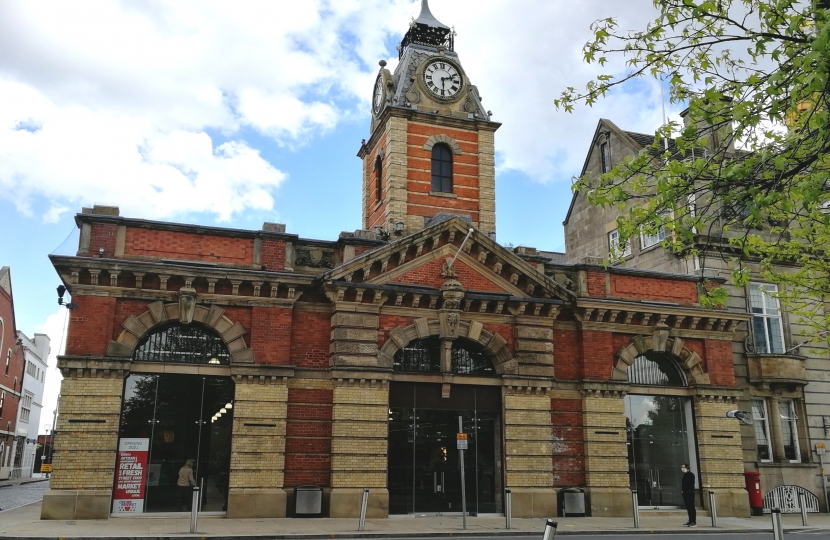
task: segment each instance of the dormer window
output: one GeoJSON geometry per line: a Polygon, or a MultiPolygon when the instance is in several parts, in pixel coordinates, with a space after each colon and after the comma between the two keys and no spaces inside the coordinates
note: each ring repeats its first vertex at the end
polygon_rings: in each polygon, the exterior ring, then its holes
{"type": "Polygon", "coordinates": [[[608,172],[612,169],[611,163],[610,146],[607,140],[600,144],[600,148],[601,168],[603,174],[608,172]]]}
{"type": "Polygon", "coordinates": [[[379,154],[375,160],[374,172],[375,176],[376,188],[376,199],[379,203],[382,199],[382,158],[379,154]]]}
{"type": "Polygon", "coordinates": [[[433,192],[453,193],[453,153],[449,145],[442,143],[438,143],[433,146],[431,163],[432,167],[432,179],[431,188],[433,192]]]}

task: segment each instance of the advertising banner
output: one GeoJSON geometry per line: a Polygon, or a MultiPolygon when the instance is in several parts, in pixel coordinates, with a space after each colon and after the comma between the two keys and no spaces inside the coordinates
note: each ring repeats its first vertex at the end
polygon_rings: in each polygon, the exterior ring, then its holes
{"type": "Polygon", "coordinates": [[[117,465],[115,473],[116,477],[114,493],[113,513],[143,513],[149,445],[149,438],[121,438],[119,442],[117,465]]]}

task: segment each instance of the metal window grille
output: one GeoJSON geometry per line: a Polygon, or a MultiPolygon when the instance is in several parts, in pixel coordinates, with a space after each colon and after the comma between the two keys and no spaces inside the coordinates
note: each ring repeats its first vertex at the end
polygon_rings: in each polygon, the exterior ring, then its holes
{"type": "Polygon", "coordinates": [[[423,24],[413,24],[409,30],[405,35],[398,48],[400,61],[407,47],[411,44],[428,46],[429,47],[442,47],[451,52],[454,51],[454,41],[455,33],[449,29],[431,26],[423,24]]]}
{"type": "Polygon", "coordinates": [[[164,328],[147,336],[138,344],[133,355],[133,361],[196,364],[218,363],[210,361],[214,359],[221,365],[228,365],[230,361],[229,351],[219,336],[194,322],[190,325],[175,325],[164,328]]]}
{"type": "MultiPolygon", "coordinates": [[[[393,371],[424,372],[441,372],[440,347],[440,340],[435,336],[411,341],[407,346],[398,350],[394,357],[393,364],[393,371]]],[[[494,374],[493,362],[483,347],[479,344],[456,339],[451,350],[451,368],[453,373],[460,374],[494,374]]]]}
{"type": "Polygon", "coordinates": [[[445,143],[440,143],[433,146],[432,151],[432,184],[431,182],[432,191],[436,192],[453,193],[453,163],[452,150],[445,143]]]}
{"type": "Polygon", "coordinates": [[[649,351],[644,354],[636,357],[634,362],[628,369],[628,381],[633,384],[655,386],[687,386],[687,380],[685,374],[674,359],[669,354],[649,351]]]}

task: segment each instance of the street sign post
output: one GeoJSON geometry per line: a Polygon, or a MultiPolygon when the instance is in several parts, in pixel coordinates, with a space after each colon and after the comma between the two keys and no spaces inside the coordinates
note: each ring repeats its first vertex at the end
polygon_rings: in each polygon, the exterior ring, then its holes
{"type": "Polygon", "coordinates": [[[457,434],[457,444],[459,455],[461,474],[462,511],[462,526],[465,531],[466,529],[466,499],[465,476],[464,452],[467,448],[467,434],[463,432],[463,426],[462,417],[460,414],[458,418],[459,431],[457,434]]]}

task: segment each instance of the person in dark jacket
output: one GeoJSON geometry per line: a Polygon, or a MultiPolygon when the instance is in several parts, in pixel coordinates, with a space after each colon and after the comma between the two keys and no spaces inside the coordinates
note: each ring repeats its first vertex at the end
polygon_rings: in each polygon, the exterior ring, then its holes
{"type": "Polygon", "coordinates": [[[689,465],[684,463],[681,468],[683,473],[681,489],[683,498],[688,514],[688,522],[683,526],[696,527],[695,487],[695,474],[690,471],[689,465]]]}

